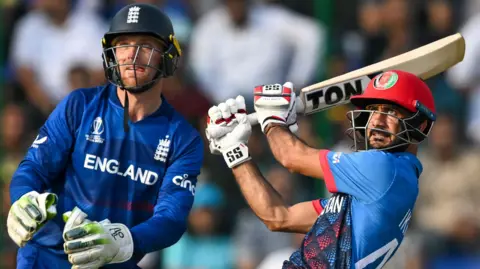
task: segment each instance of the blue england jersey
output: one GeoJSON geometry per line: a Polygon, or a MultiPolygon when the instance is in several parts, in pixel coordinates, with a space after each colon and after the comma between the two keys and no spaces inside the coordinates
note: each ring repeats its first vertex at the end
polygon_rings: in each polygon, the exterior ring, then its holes
{"type": "Polygon", "coordinates": [[[320,164],[324,172],[324,176],[327,188],[333,195],[328,199],[321,199],[313,201],[313,206],[320,215],[311,229],[307,234],[300,249],[292,254],[289,261],[285,261],[283,268],[330,268],[341,269],[348,268],[363,269],[380,268],[391,258],[398,248],[408,227],[418,193],[418,179],[422,171],[422,166],[417,157],[409,153],[391,153],[375,150],[363,151],[365,152],[348,153],[321,151],[320,158],[320,164]]]}
{"type": "Polygon", "coordinates": [[[34,190],[40,193],[48,191],[58,195],[57,216],[38,231],[28,244],[61,255],[66,261],[67,257],[63,252],[63,243],[62,234],[64,226],[61,215],[77,206],[85,212],[90,220],[97,221],[108,219],[113,223],[122,223],[130,228],[134,242],[134,256],[130,261],[121,265],[116,264],[114,268],[132,268],[147,253],[167,247],[177,242],[186,229],[187,218],[193,202],[197,180],[203,160],[203,145],[200,134],[191,126],[162,97],[163,103],[156,112],[135,123],[129,123],[130,129],[128,133],[124,132],[123,121],[124,110],[117,96],[116,87],[110,84],[106,86],[75,90],[58,105],[46,121],[12,179],[11,186],[11,199],[12,203],[28,192],[34,190]]]}

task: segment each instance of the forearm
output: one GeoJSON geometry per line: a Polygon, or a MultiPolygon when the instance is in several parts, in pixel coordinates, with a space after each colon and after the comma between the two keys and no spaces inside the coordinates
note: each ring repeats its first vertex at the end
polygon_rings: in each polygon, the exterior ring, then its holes
{"type": "Polygon", "coordinates": [[[173,219],[165,216],[157,215],[142,223],[132,228],[131,231],[134,243],[134,258],[142,258],[145,254],[163,249],[169,247],[178,241],[186,230],[186,220],[182,221],[177,219],[173,219]]]}
{"type": "Polygon", "coordinates": [[[287,126],[276,124],[271,124],[267,126],[265,133],[270,147],[275,159],[292,172],[299,173],[305,175],[323,178],[323,173],[319,174],[318,168],[321,170],[319,159],[319,150],[312,148],[307,145],[293,134],[289,130],[287,126]]]}
{"type": "Polygon", "coordinates": [[[235,178],[240,187],[242,193],[250,207],[254,212],[265,224],[270,230],[277,231],[282,229],[288,217],[288,206],[284,201],[281,196],[262,175],[255,164],[251,161],[248,161],[232,169],[235,178]]]}

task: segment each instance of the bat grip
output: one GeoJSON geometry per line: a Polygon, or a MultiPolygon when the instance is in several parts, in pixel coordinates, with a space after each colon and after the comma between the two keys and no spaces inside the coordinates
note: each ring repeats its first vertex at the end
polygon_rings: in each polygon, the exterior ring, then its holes
{"type": "MultiPolygon", "coordinates": [[[[300,97],[299,95],[297,98],[296,96],[296,103],[295,110],[296,108],[296,113],[303,113],[304,111],[304,106],[303,102],[300,97]]],[[[248,120],[250,124],[250,125],[254,126],[258,124],[259,122],[258,123],[257,113],[252,113],[247,115],[248,120]]]]}

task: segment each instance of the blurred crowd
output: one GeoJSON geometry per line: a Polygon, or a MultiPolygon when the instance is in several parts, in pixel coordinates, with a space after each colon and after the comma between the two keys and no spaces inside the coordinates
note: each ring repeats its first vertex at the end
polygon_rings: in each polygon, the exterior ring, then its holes
{"type": "MultiPolygon", "coordinates": [[[[248,100],[255,85],[292,81],[297,89],[323,79],[335,76],[399,54],[460,31],[467,41],[466,59],[454,68],[427,81],[433,92],[438,110],[438,119],[428,142],[422,145],[419,156],[425,168],[419,182],[420,194],[405,241],[386,268],[480,268],[480,153],[477,149],[480,143],[480,69],[476,65],[480,60],[480,1],[475,0],[106,0],[1,0],[0,5],[0,116],[0,180],[2,203],[0,218],[0,268],[15,268],[16,247],[7,234],[5,225],[10,203],[8,189],[11,176],[45,120],[56,104],[72,90],[105,83],[101,57],[101,39],[108,27],[109,19],[124,5],[133,2],[147,2],[160,6],[170,17],[184,53],[176,75],[166,80],[164,97],[202,133],[205,127],[205,115],[210,105],[242,93],[248,100]]],[[[302,235],[270,232],[249,209],[223,159],[212,155],[205,147],[205,162],[199,181],[187,232],[177,244],[160,252],[151,254],[142,261],[142,268],[189,269],[260,269],[278,268],[301,243],[302,235]]],[[[261,130],[257,127],[249,142],[251,154],[270,183],[291,203],[328,196],[322,181],[290,173],[274,161],[261,130]]],[[[299,136],[311,146],[350,152],[351,142],[343,135],[348,123],[344,114],[351,107],[343,106],[300,119],[299,136]]]]}

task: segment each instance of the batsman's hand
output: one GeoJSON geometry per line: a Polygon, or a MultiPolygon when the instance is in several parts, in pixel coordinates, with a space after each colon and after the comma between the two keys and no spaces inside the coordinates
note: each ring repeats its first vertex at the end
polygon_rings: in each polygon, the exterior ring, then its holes
{"type": "Polygon", "coordinates": [[[212,154],[222,154],[229,168],[232,168],[246,161],[251,159],[248,150],[247,144],[252,131],[251,126],[248,120],[246,111],[245,100],[243,96],[238,96],[235,100],[231,99],[210,108],[208,112],[206,135],[209,142],[209,147],[212,154]]]}
{"type": "Polygon", "coordinates": [[[7,225],[8,233],[11,238],[19,247],[23,247],[44,224],[49,220],[54,218],[57,215],[56,206],[58,198],[54,193],[44,193],[40,194],[35,191],[31,191],[23,196],[12,205],[7,218],[7,225]]]}
{"type": "Polygon", "coordinates": [[[123,263],[131,259],[134,248],[133,239],[128,227],[120,223],[112,223],[107,219],[100,222],[87,220],[87,215],[78,208],[76,206],[73,211],[65,213],[63,217],[66,222],[63,234],[64,244],[64,251],[68,256],[69,262],[73,265],[71,269],[84,269],[99,268],[107,264],[123,263]]]}
{"type": "Polygon", "coordinates": [[[294,91],[293,85],[291,82],[287,82],[282,85],[278,84],[263,85],[255,87],[254,92],[254,105],[257,115],[258,120],[261,125],[261,129],[265,133],[266,126],[271,123],[281,124],[289,127],[292,132],[296,133],[298,129],[296,114],[296,95],[294,91]]]}

